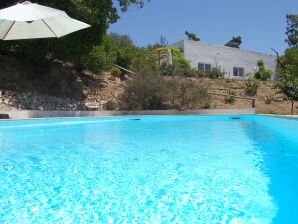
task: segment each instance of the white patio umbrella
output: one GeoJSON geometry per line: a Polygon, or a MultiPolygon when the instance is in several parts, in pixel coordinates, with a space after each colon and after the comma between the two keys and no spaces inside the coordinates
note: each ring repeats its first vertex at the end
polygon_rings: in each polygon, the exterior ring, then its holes
{"type": "Polygon", "coordinates": [[[74,19],[70,17],[63,11],[44,6],[26,1],[25,2],[17,4],[11,7],[0,10],[0,39],[5,40],[33,39],[38,38],[58,38],[73,32],[86,28],[90,27],[90,25],[74,19]]]}

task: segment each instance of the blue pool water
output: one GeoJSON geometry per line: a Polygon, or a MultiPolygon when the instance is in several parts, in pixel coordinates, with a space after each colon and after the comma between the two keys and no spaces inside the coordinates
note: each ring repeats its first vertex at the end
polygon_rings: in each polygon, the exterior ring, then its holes
{"type": "Polygon", "coordinates": [[[36,120],[32,121],[0,121],[0,223],[222,223],[283,223],[298,223],[298,121],[294,120],[248,115],[233,119],[234,116],[206,116],[138,117],[140,120],[129,117],[36,120]]]}

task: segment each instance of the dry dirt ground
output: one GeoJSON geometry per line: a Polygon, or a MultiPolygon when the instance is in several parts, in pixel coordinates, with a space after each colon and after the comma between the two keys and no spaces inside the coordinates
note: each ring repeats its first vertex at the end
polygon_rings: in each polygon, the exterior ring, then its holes
{"type": "MultiPolygon", "coordinates": [[[[283,101],[282,95],[278,93],[277,94],[278,90],[274,88],[274,82],[270,81],[266,82],[262,82],[258,90],[256,98],[256,109],[257,113],[266,114],[289,114],[291,109],[291,103],[283,101]]],[[[225,79],[215,80],[206,79],[204,80],[208,85],[211,93],[216,93],[227,94],[230,89],[235,92],[237,96],[245,97],[245,81],[241,80],[227,80],[225,79]]],[[[217,108],[244,108],[251,107],[252,103],[251,100],[240,99],[236,99],[235,104],[230,105],[223,102],[225,97],[219,96],[213,96],[213,103],[215,103],[217,108]]],[[[298,102],[295,106],[294,114],[298,114],[298,102]]]]}

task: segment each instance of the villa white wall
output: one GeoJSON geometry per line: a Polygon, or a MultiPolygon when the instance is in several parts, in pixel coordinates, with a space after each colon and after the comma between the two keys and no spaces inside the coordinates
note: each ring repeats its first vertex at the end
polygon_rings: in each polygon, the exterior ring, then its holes
{"type": "Polygon", "coordinates": [[[240,49],[217,45],[207,44],[205,43],[187,40],[185,40],[176,43],[170,46],[177,47],[183,49],[185,58],[190,61],[193,68],[198,68],[198,62],[202,63],[211,64],[213,68],[214,66],[222,64],[222,68],[226,73],[225,78],[238,78],[233,76],[233,67],[243,67],[246,73],[250,72],[254,73],[256,66],[256,62],[261,59],[263,60],[267,69],[271,70],[273,74],[272,79],[276,79],[277,75],[275,74],[276,64],[276,59],[275,55],[273,55],[256,52],[240,49]]]}

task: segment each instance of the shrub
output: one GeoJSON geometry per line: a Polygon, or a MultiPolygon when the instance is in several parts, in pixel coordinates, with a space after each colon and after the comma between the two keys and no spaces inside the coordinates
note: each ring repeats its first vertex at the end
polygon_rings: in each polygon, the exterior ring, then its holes
{"type": "Polygon", "coordinates": [[[198,77],[198,71],[194,69],[190,68],[184,68],[176,65],[172,65],[162,64],[160,67],[160,71],[162,75],[167,76],[172,76],[189,77],[198,77]]]}
{"type": "Polygon", "coordinates": [[[149,69],[147,69],[142,72],[138,73],[134,79],[130,81],[120,98],[121,105],[121,109],[128,110],[150,110],[173,109],[185,110],[190,109],[210,107],[210,98],[205,85],[203,84],[197,84],[192,80],[181,77],[163,77],[158,73],[149,69]]]}
{"type": "Polygon", "coordinates": [[[134,54],[134,58],[132,59],[132,63],[130,67],[133,71],[138,71],[136,72],[147,70],[157,70],[157,67],[156,58],[153,52],[144,48],[136,48],[134,54]]]}
{"type": "Polygon", "coordinates": [[[181,69],[181,68],[177,70],[177,76],[186,77],[198,77],[198,71],[194,69],[188,68],[181,69]]]}
{"type": "Polygon", "coordinates": [[[261,60],[257,61],[258,68],[259,68],[258,72],[254,74],[255,79],[257,79],[262,81],[266,81],[271,78],[272,74],[273,73],[269,70],[266,70],[265,65],[263,61],[264,60],[261,60]]]}
{"type": "Polygon", "coordinates": [[[197,76],[200,77],[206,77],[212,79],[217,79],[223,77],[224,77],[224,72],[221,71],[220,68],[218,68],[214,67],[213,69],[212,67],[210,71],[208,71],[196,70],[197,76]]]}
{"type": "Polygon", "coordinates": [[[227,96],[226,96],[224,100],[225,104],[234,104],[235,103],[236,97],[235,98],[236,95],[234,91],[229,91],[227,96]]]}
{"type": "Polygon", "coordinates": [[[207,86],[201,83],[199,84],[190,79],[182,78],[175,78],[168,81],[169,97],[170,105],[171,103],[170,107],[173,108],[180,110],[184,110],[202,108],[209,108],[211,103],[210,101],[210,97],[207,90],[207,86]]]}
{"type": "Polygon", "coordinates": [[[217,68],[216,67],[212,68],[210,69],[212,70],[205,72],[207,77],[211,78],[212,79],[217,79],[223,76],[223,74],[220,69],[221,68],[217,68]]]}
{"type": "Polygon", "coordinates": [[[87,68],[94,72],[99,73],[103,71],[107,71],[114,67],[114,63],[122,67],[136,71],[140,71],[149,66],[156,67],[156,60],[155,56],[152,52],[147,49],[134,46],[132,42],[128,36],[124,36],[116,34],[112,34],[104,37],[101,44],[92,48],[91,52],[84,57],[83,62],[86,68],[87,68]]]}
{"type": "Polygon", "coordinates": [[[171,50],[172,56],[173,64],[179,66],[177,67],[186,68],[191,68],[189,61],[186,60],[184,56],[182,51],[178,48],[161,47],[163,48],[158,48],[154,50],[154,52],[155,54],[159,52],[160,54],[165,55],[166,55],[169,50],[171,50]]]}
{"type": "Polygon", "coordinates": [[[207,77],[207,76],[206,72],[205,72],[201,70],[197,70],[197,76],[203,78],[203,77],[207,77]]]}
{"type": "Polygon", "coordinates": [[[115,63],[120,66],[129,69],[131,67],[135,52],[135,51],[134,47],[130,46],[119,46],[116,51],[116,59],[115,63]]]}
{"type": "Polygon", "coordinates": [[[162,64],[159,68],[159,70],[161,74],[161,75],[166,76],[175,76],[177,75],[176,71],[177,67],[174,65],[162,64]]]}
{"type": "Polygon", "coordinates": [[[258,89],[260,85],[260,82],[257,80],[253,78],[249,78],[249,79],[245,81],[245,87],[244,85],[245,95],[252,97],[255,97],[257,94],[258,89]]]}
{"type": "Polygon", "coordinates": [[[183,69],[191,69],[191,67],[189,61],[188,61],[183,57],[177,59],[174,61],[174,65],[175,64],[179,67],[183,69]]]}
{"type": "Polygon", "coordinates": [[[116,77],[120,77],[121,75],[121,70],[119,68],[115,67],[110,70],[111,74],[112,75],[116,77]]]}
{"type": "Polygon", "coordinates": [[[83,60],[83,64],[93,72],[100,73],[103,71],[110,70],[114,65],[115,61],[115,57],[112,55],[107,54],[103,46],[94,46],[91,51],[83,60]]]}
{"type": "Polygon", "coordinates": [[[264,100],[267,105],[268,103],[268,105],[272,103],[273,100],[274,102],[274,97],[270,95],[268,95],[264,98],[266,99],[264,100]]]}
{"type": "Polygon", "coordinates": [[[150,69],[146,69],[141,72],[139,72],[133,80],[129,82],[126,88],[123,93],[120,97],[121,104],[121,108],[125,110],[153,110],[166,109],[167,91],[165,87],[167,86],[166,81],[158,74],[150,69]]]}

